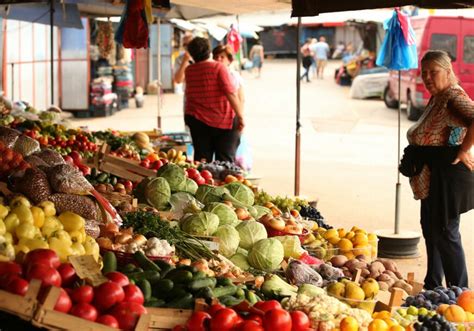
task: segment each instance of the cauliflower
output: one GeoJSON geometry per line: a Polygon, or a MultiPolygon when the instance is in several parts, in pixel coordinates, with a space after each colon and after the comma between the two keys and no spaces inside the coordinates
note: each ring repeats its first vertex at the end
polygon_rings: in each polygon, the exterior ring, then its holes
{"type": "Polygon", "coordinates": [[[173,254],[175,250],[173,246],[172,246],[165,240],[161,240],[155,237],[152,237],[147,240],[145,251],[145,254],[149,256],[169,256],[173,254]]]}

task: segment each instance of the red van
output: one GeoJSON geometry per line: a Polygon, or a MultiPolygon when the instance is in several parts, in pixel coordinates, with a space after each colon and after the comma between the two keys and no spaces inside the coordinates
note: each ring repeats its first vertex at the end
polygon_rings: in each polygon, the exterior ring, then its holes
{"type": "MultiPolygon", "coordinates": [[[[472,99],[474,99],[474,18],[459,17],[453,17],[430,16],[428,17],[412,17],[411,22],[416,35],[419,61],[426,51],[431,49],[444,50],[452,57],[454,71],[460,82],[460,84],[472,99]]],[[[408,119],[416,121],[420,116],[428,102],[430,95],[424,87],[421,77],[421,68],[414,70],[402,71],[401,78],[401,102],[406,105],[408,119]]],[[[391,71],[388,84],[384,92],[384,101],[387,107],[392,108],[398,108],[398,71],[391,71]]]]}

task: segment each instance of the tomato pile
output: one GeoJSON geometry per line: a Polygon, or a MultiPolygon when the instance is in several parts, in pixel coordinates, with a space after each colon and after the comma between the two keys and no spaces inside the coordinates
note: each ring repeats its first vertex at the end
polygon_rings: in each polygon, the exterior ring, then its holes
{"type": "Polygon", "coordinates": [[[231,308],[227,308],[219,304],[214,304],[206,311],[202,311],[194,312],[185,325],[176,326],[172,331],[277,331],[311,331],[309,318],[304,312],[298,311],[289,312],[283,309],[279,302],[275,300],[261,301],[252,306],[245,304],[240,304],[231,308]]]}
{"type": "Polygon", "coordinates": [[[27,162],[23,160],[23,158],[21,154],[14,151],[10,148],[7,147],[4,143],[0,141],[0,177],[10,174],[13,170],[24,170],[31,166],[27,162]]]}
{"type": "Polygon", "coordinates": [[[42,292],[51,286],[60,287],[60,295],[53,310],[73,315],[91,321],[126,330],[133,330],[140,315],[147,313],[144,305],[144,296],[139,287],[131,283],[125,275],[119,272],[111,272],[104,275],[110,280],[95,287],[87,285],[80,281],[73,266],[69,263],[61,263],[59,257],[52,249],[37,249],[26,254],[22,265],[14,262],[0,262],[0,284],[2,289],[18,295],[24,296],[28,290],[30,280],[37,279],[41,281],[42,292]]]}

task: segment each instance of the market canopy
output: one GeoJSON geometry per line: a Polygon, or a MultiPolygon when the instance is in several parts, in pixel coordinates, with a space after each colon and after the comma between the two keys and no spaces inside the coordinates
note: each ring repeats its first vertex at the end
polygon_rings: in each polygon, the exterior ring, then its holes
{"type": "Polygon", "coordinates": [[[292,16],[297,17],[310,16],[314,16],[322,13],[354,10],[380,8],[398,7],[403,6],[412,5],[424,8],[437,8],[441,9],[454,8],[470,8],[474,6],[474,0],[360,0],[362,1],[346,0],[329,1],[323,0],[292,0],[292,16]]]}
{"type": "Polygon", "coordinates": [[[172,4],[191,6],[220,12],[228,14],[240,14],[253,12],[273,10],[288,9],[291,2],[291,0],[228,0],[224,1],[220,0],[172,0],[172,4]]]}

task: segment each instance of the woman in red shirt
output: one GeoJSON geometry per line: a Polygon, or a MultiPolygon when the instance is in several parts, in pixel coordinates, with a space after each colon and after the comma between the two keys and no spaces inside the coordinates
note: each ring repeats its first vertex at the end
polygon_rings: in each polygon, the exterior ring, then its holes
{"type": "Polygon", "coordinates": [[[195,62],[186,68],[185,75],[186,88],[185,93],[186,100],[185,111],[185,122],[190,127],[194,150],[194,160],[200,160],[204,159],[210,163],[213,159],[234,162],[236,152],[240,139],[240,133],[244,127],[244,122],[242,109],[235,86],[232,82],[228,69],[222,64],[211,59],[210,56],[211,52],[208,40],[204,38],[195,37],[188,46],[188,51],[195,62]]]}

